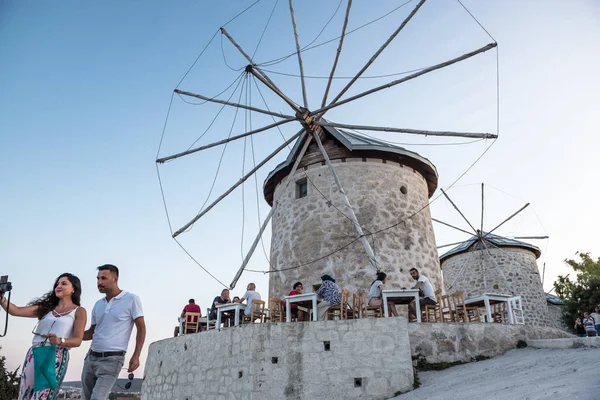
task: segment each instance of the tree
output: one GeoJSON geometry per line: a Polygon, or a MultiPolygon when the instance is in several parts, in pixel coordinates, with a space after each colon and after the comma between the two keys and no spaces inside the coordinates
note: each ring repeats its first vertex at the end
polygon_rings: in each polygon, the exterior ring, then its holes
{"type": "Polygon", "coordinates": [[[11,372],[6,370],[6,356],[0,356],[0,399],[17,399],[18,395],[18,390],[20,378],[18,375],[19,366],[15,371],[11,372]]]}
{"type": "Polygon", "coordinates": [[[576,318],[581,317],[583,312],[593,312],[596,305],[600,304],[600,258],[594,260],[589,253],[583,253],[577,252],[576,255],[580,259],[566,259],[565,263],[569,265],[576,274],[576,280],[572,281],[568,275],[564,276],[559,275],[557,280],[554,283],[554,288],[558,297],[564,302],[563,313],[563,320],[567,326],[572,327],[576,318]]]}

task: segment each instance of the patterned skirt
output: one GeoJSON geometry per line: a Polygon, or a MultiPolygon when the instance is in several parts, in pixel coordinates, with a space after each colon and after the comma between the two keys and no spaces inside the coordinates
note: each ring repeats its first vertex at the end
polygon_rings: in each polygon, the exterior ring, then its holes
{"type": "Polygon", "coordinates": [[[21,375],[18,400],[54,400],[58,398],[59,391],[66,373],[69,359],[69,353],[67,348],[56,346],[56,361],[55,368],[58,386],[54,389],[47,389],[40,391],[34,392],[34,362],[32,349],[35,347],[41,346],[41,344],[34,344],[27,352],[21,375]]]}

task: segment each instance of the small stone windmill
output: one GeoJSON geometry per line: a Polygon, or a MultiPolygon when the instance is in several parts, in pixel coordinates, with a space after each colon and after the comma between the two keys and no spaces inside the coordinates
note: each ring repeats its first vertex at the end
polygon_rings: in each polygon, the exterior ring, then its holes
{"type": "Polygon", "coordinates": [[[486,293],[508,294],[522,297],[525,324],[549,325],[547,303],[536,260],[541,256],[540,248],[516,239],[547,239],[547,236],[518,236],[513,239],[493,234],[498,228],[519,214],[528,207],[528,203],[489,231],[484,231],[484,183],[481,187],[482,210],[480,228],[475,228],[446,193],[442,191],[448,200],[474,232],[469,232],[453,225],[434,219],[437,222],[472,236],[466,241],[439,246],[438,248],[456,246],[439,257],[447,292],[464,291],[466,298],[486,293]]]}
{"type": "Polygon", "coordinates": [[[302,103],[297,103],[285,94],[263,69],[234,39],[223,27],[220,32],[248,62],[244,72],[260,82],[288,105],[291,113],[287,114],[176,89],[177,94],[267,115],[279,119],[272,124],[202,146],[157,159],[159,164],[291,123],[299,123],[300,129],[182,227],[171,234],[174,238],[183,233],[287,146],[296,142],[286,161],[269,173],[264,188],[265,199],[272,207],[229,287],[234,288],[249,261],[271,219],[273,223],[271,275],[271,293],[278,296],[290,290],[292,279],[306,279],[313,283],[322,272],[331,272],[346,286],[366,286],[376,272],[383,269],[391,273],[392,282],[406,283],[410,266],[428,270],[434,282],[440,282],[437,256],[427,201],[437,186],[437,173],[434,166],[426,159],[413,152],[350,131],[380,131],[431,136],[495,139],[498,135],[487,133],[458,132],[357,125],[328,121],[323,117],[330,110],[478,55],[496,47],[496,41],[475,50],[349,97],[343,97],[416,14],[427,0],[421,0],[369,60],[332,99],[328,100],[329,94],[345,39],[352,1],[348,1],[342,30],[326,88],[316,108],[309,107],[309,97],[306,89],[302,53],[291,0],[289,8],[296,45],[302,95],[302,103]]]}

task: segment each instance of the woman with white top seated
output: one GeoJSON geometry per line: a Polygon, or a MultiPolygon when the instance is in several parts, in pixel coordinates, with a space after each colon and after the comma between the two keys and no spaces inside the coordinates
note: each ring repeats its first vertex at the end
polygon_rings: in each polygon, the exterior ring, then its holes
{"type": "Polygon", "coordinates": [[[52,290],[40,298],[32,301],[29,305],[20,307],[8,302],[6,298],[0,296],[0,306],[12,316],[35,318],[39,320],[33,331],[32,347],[28,350],[22,370],[18,400],[53,400],[57,397],[68,366],[69,357],[68,348],[79,347],[82,341],[87,318],[86,310],[80,306],[81,286],[80,279],[69,273],[64,273],[57,278],[52,290]],[[34,391],[34,370],[33,347],[56,345],[56,361],[55,366],[57,387],[34,391]]]}
{"type": "MultiPolygon", "coordinates": [[[[384,285],[387,281],[387,275],[383,272],[378,272],[375,279],[371,285],[368,296],[368,306],[379,307],[383,309],[382,292],[384,285]]],[[[399,315],[393,302],[388,301],[388,312],[393,316],[397,316],[399,315]]]]}

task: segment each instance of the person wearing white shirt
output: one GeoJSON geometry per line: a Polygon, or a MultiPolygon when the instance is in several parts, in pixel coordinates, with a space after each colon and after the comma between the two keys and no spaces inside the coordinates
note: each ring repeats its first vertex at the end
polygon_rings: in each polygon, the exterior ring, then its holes
{"type": "Polygon", "coordinates": [[[140,363],[139,359],[145,339],[146,330],[141,302],[138,296],[123,290],[118,287],[119,270],[115,265],[108,264],[98,267],[97,284],[98,290],[107,296],[97,301],[92,311],[91,326],[84,334],[83,340],[92,340],[90,350],[85,359],[81,377],[84,400],[103,400],[107,399],[124,363],[127,347],[134,325],[136,326],[136,343],[134,352],[129,361],[128,372],[133,372],[139,367],[140,363]]]}
{"type": "Polygon", "coordinates": [[[261,296],[260,295],[256,290],[256,285],[253,283],[249,283],[247,287],[247,291],[240,300],[240,302],[242,302],[246,301],[247,306],[246,307],[244,312],[246,316],[251,314],[252,306],[252,301],[255,300],[261,300],[261,296]]]}
{"type": "MultiPolygon", "coordinates": [[[[436,305],[435,289],[428,279],[424,276],[420,275],[418,270],[415,268],[411,268],[409,272],[411,276],[416,282],[412,289],[421,289],[423,296],[419,301],[420,305],[420,308],[424,308],[426,304],[427,305],[436,305]]],[[[409,313],[409,320],[416,319],[416,305],[414,300],[408,305],[409,313]]]]}

